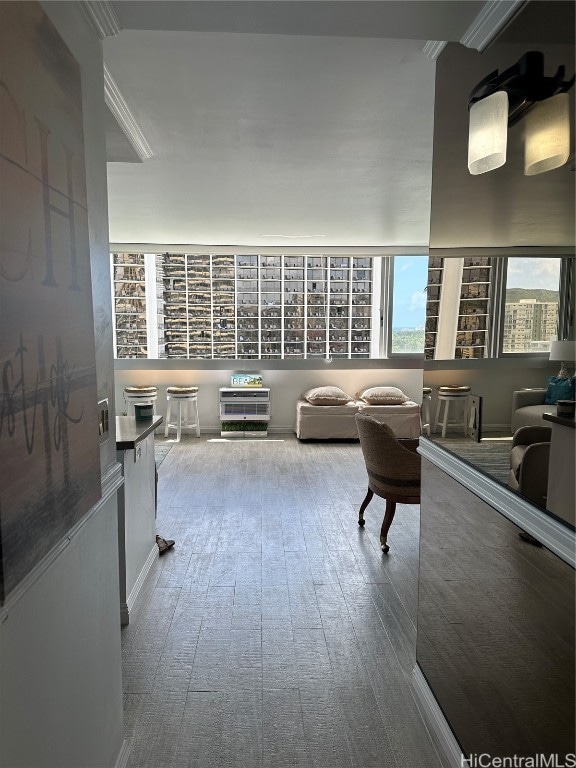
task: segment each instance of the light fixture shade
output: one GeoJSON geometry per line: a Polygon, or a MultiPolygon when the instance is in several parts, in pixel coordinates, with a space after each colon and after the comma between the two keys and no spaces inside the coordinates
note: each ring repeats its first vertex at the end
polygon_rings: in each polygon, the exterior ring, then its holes
{"type": "Polygon", "coordinates": [[[508,118],[508,94],[503,91],[498,91],[475,103],[470,107],[469,119],[468,170],[473,175],[478,175],[495,169],[503,165],[506,160],[508,118]]]}
{"type": "Polygon", "coordinates": [[[551,341],[550,346],[549,359],[552,361],[572,362],[576,360],[576,341],[570,340],[563,340],[561,341],[551,341]]]}
{"type": "Polygon", "coordinates": [[[529,176],[534,175],[560,167],[567,162],[570,152],[570,132],[569,97],[567,93],[561,93],[536,104],[525,117],[525,175],[529,176]]]}

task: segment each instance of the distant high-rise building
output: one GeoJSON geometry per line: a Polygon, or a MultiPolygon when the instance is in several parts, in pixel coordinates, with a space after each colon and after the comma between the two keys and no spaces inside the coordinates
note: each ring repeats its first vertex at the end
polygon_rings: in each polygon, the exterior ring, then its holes
{"type": "Polygon", "coordinates": [[[492,292],[493,271],[491,258],[483,257],[447,258],[431,257],[429,261],[426,314],[425,359],[459,359],[482,358],[487,357],[489,322],[492,292]]]}
{"type": "Polygon", "coordinates": [[[130,254],[116,253],[111,256],[113,268],[116,354],[118,358],[273,359],[339,358],[348,359],[369,359],[377,347],[378,315],[374,305],[380,301],[380,261],[367,256],[283,255],[225,255],[165,253],[161,254],[130,254]]]}
{"type": "Polygon", "coordinates": [[[517,302],[506,303],[504,321],[503,352],[512,352],[547,351],[551,340],[556,338],[557,328],[558,302],[543,302],[530,298],[522,299],[517,302]]]}

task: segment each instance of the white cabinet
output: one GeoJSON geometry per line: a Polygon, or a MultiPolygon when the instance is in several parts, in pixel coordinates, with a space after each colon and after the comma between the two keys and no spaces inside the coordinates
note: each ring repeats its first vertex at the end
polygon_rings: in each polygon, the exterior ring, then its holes
{"type": "Polygon", "coordinates": [[[162,421],[162,417],[155,417],[147,422],[139,422],[131,417],[116,417],[116,435],[117,457],[122,466],[124,484],[118,494],[118,529],[119,551],[120,601],[121,624],[129,624],[130,616],[149,571],[158,555],[156,540],[156,495],[154,441],[154,430],[162,421]]]}

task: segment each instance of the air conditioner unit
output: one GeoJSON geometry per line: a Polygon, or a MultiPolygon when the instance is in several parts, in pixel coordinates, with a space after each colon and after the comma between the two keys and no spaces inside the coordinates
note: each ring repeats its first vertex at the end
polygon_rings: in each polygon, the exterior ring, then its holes
{"type": "Polygon", "coordinates": [[[221,436],[267,436],[267,423],[270,418],[270,388],[254,388],[256,389],[224,387],[220,389],[220,420],[222,425],[221,436]]]}

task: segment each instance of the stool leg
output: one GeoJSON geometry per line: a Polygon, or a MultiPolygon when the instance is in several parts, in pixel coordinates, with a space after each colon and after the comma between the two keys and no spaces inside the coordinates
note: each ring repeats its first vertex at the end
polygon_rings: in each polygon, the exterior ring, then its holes
{"type": "Polygon", "coordinates": [[[169,433],[170,418],[171,412],[171,405],[172,401],[168,398],[167,405],[167,409],[166,420],[164,436],[167,438],[169,433]]]}
{"type": "Polygon", "coordinates": [[[423,400],[422,407],[422,418],[423,422],[422,427],[422,431],[426,433],[429,438],[430,436],[430,404],[427,398],[423,400]]]}
{"type": "Polygon", "coordinates": [[[444,415],[442,425],[442,437],[444,438],[446,435],[447,423],[448,425],[449,406],[451,401],[448,399],[444,401],[444,415]]]}
{"type": "Polygon", "coordinates": [[[198,409],[198,403],[197,398],[194,398],[191,405],[192,405],[194,411],[194,415],[196,430],[196,436],[200,438],[200,429],[198,409]]]}
{"type": "Polygon", "coordinates": [[[468,403],[468,399],[467,397],[462,399],[464,399],[464,434],[465,438],[467,436],[468,426],[469,412],[468,403]]]}
{"type": "Polygon", "coordinates": [[[181,438],[182,418],[182,401],[180,397],[178,400],[178,405],[177,428],[177,437],[175,441],[180,442],[181,438]]]}
{"type": "Polygon", "coordinates": [[[437,433],[439,424],[439,419],[441,404],[442,400],[438,399],[435,419],[434,432],[437,433]]]}

